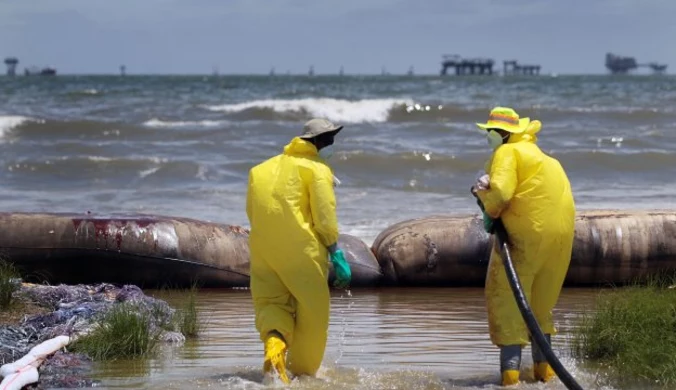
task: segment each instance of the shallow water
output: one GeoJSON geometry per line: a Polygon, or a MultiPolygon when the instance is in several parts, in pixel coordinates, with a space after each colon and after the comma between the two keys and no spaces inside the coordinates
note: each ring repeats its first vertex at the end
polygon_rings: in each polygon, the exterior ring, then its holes
{"type": "MultiPolygon", "coordinates": [[[[388,289],[354,290],[349,294],[334,291],[327,349],[318,377],[295,380],[291,387],[301,389],[475,389],[498,388],[499,375],[498,350],[489,341],[482,289],[418,288],[414,289],[388,289]]],[[[95,372],[103,388],[182,389],[195,388],[248,389],[282,387],[278,385],[263,385],[262,367],[262,346],[253,325],[253,310],[248,290],[202,290],[198,297],[198,306],[206,323],[203,336],[180,347],[165,347],[158,358],[142,361],[122,361],[98,364],[95,372]]],[[[631,387],[611,387],[605,371],[583,365],[571,358],[566,347],[575,318],[593,307],[596,289],[565,289],[554,314],[560,333],[553,342],[557,355],[585,389],[623,389],[631,387]]],[[[565,389],[558,380],[548,384],[535,383],[528,371],[532,364],[528,347],[524,350],[523,377],[526,382],[518,387],[525,389],[565,389]]],[[[175,298],[155,292],[148,292],[171,302],[175,298]]]]}

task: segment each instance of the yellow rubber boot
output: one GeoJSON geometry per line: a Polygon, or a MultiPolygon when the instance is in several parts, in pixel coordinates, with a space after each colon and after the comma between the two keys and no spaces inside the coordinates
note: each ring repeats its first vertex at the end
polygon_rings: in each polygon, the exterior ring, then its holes
{"type": "Polygon", "coordinates": [[[502,372],[502,386],[510,386],[519,384],[519,377],[520,373],[519,370],[506,370],[502,372]]]}
{"type": "Polygon", "coordinates": [[[539,362],[534,365],[534,378],[539,381],[543,382],[547,382],[555,377],[556,375],[554,371],[550,365],[546,362],[539,362]]]}
{"type": "Polygon", "coordinates": [[[283,383],[287,384],[291,383],[286,372],[286,358],[287,346],[284,340],[275,334],[269,334],[265,341],[265,357],[263,371],[266,373],[270,372],[274,369],[283,383]]]}
{"type": "Polygon", "coordinates": [[[500,370],[502,378],[502,386],[508,386],[517,385],[519,382],[519,378],[521,362],[522,345],[515,344],[513,345],[504,345],[500,346],[500,370]]]}

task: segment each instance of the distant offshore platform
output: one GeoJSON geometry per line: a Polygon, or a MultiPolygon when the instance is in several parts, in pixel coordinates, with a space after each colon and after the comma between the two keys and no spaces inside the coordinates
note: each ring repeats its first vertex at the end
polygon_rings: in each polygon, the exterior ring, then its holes
{"type": "MultiPolygon", "coordinates": [[[[45,67],[41,68],[33,66],[24,69],[24,75],[28,76],[33,75],[51,76],[56,75],[56,69],[49,67],[45,67]]],[[[7,68],[7,76],[16,76],[16,69],[19,63],[18,58],[14,57],[7,57],[4,61],[7,68]]]]}
{"type": "Polygon", "coordinates": [[[666,72],[667,64],[659,64],[655,62],[646,63],[644,64],[638,63],[634,57],[628,57],[616,55],[612,53],[606,53],[605,65],[611,74],[626,74],[641,67],[648,67],[656,74],[662,74],[666,72]]]}
{"type": "MultiPolygon", "coordinates": [[[[496,73],[493,68],[495,64],[495,60],[488,58],[464,58],[459,55],[443,55],[442,68],[440,72],[442,76],[447,75],[449,69],[454,69],[455,75],[491,75],[496,73]]],[[[539,75],[541,67],[540,65],[529,65],[519,64],[517,60],[504,60],[502,75],[539,75]]]]}

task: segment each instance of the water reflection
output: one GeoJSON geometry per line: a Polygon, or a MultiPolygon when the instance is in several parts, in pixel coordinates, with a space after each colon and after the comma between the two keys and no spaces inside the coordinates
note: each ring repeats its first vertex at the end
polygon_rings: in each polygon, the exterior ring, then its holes
{"type": "MultiPolygon", "coordinates": [[[[294,382],[292,387],[307,389],[329,389],[379,388],[396,389],[493,388],[498,381],[498,350],[489,341],[483,289],[416,288],[359,290],[333,293],[328,345],[323,365],[317,378],[303,378],[294,382]]],[[[248,290],[200,290],[197,303],[206,324],[204,335],[196,340],[190,340],[181,348],[165,347],[158,358],[146,361],[147,367],[142,370],[130,362],[111,362],[97,366],[97,377],[104,387],[117,388],[179,389],[190,388],[258,389],[276,387],[281,384],[264,385],[261,370],[263,351],[253,324],[253,308],[248,290]]],[[[592,307],[596,293],[593,289],[566,289],[554,314],[561,334],[554,339],[555,350],[585,388],[601,388],[606,379],[596,374],[599,370],[585,371],[566,355],[567,336],[576,316],[592,307]]],[[[564,389],[559,381],[545,385],[533,383],[519,387],[564,389]]],[[[524,350],[524,377],[528,382],[530,362],[530,347],[524,350]]],[[[172,302],[177,297],[156,291],[154,295],[172,302]]]]}

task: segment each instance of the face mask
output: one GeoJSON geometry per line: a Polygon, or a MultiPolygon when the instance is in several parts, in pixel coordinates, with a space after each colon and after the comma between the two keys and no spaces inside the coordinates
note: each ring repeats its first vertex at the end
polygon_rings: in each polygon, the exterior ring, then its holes
{"type": "Polygon", "coordinates": [[[490,147],[494,150],[498,147],[503,144],[503,139],[501,135],[496,131],[492,130],[488,132],[487,136],[487,140],[490,147]]]}
{"type": "Polygon", "coordinates": [[[320,157],[325,160],[327,160],[331,158],[334,152],[333,146],[331,145],[330,145],[323,148],[318,152],[320,157]]]}

